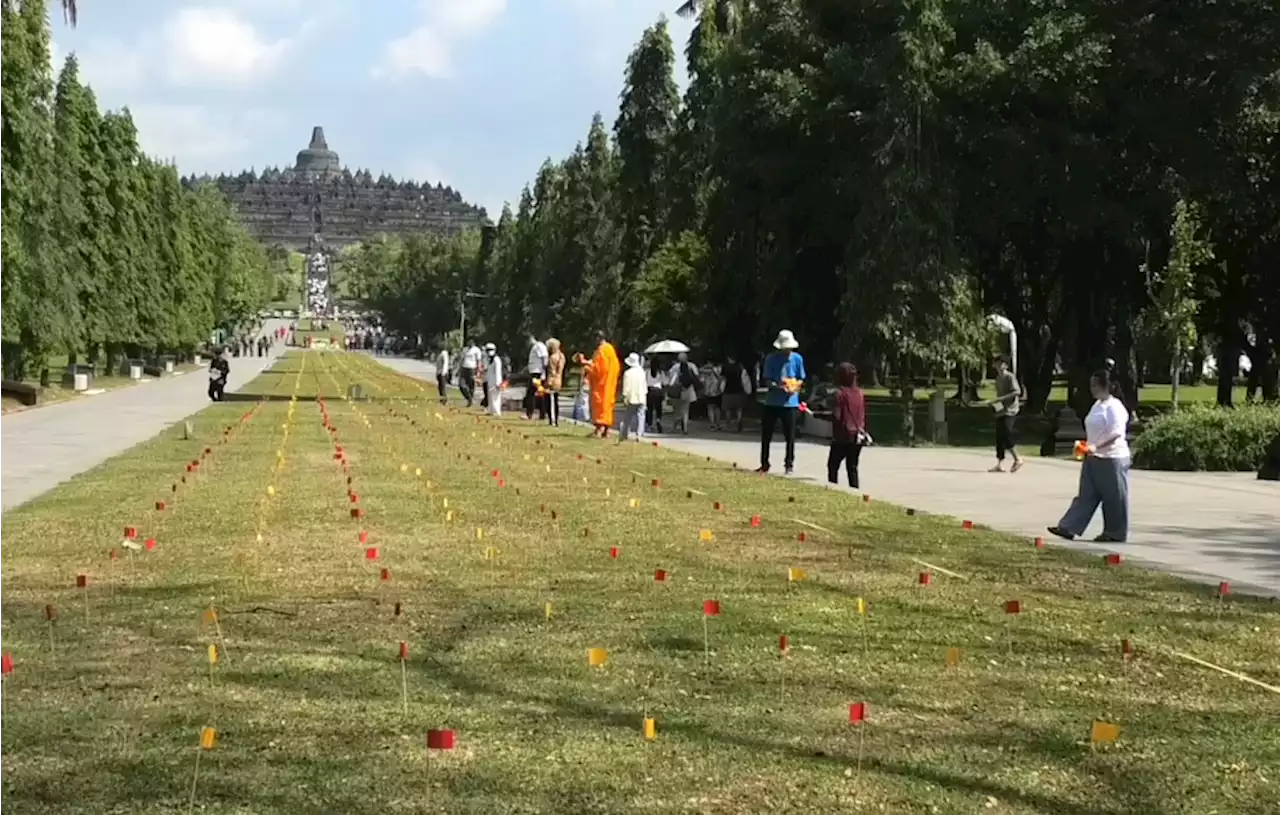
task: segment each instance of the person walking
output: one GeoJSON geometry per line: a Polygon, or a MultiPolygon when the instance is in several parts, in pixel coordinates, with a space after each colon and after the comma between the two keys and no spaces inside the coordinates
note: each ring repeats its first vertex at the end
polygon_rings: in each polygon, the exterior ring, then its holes
{"type": "Polygon", "coordinates": [[[625,360],[625,371],[622,378],[622,395],[624,414],[621,422],[619,443],[627,440],[634,433],[638,441],[644,437],[645,412],[647,397],[646,375],[639,357],[636,353],[630,353],[625,360]]]}
{"type": "Polygon", "coordinates": [[[462,352],[460,360],[459,386],[467,407],[472,407],[474,402],[475,385],[477,377],[477,372],[482,360],[482,351],[473,339],[462,352]]]}
{"type": "Polygon", "coordinates": [[[447,391],[448,379],[451,371],[450,366],[450,356],[447,348],[442,346],[438,354],[435,365],[439,399],[442,405],[447,404],[447,391]]]}
{"type": "Polygon", "coordinates": [[[563,388],[563,378],[566,362],[559,339],[551,338],[546,342],[548,354],[545,380],[543,384],[546,393],[544,398],[545,402],[547,419],[551,426],[558,427],[559,413],[559,400],[560,392],[563,388]]]}
{"type": "Polygon", "coordinates": [[[496,347],[492,342],[485,345],[487,359],[485,365],[484,381],[485,387],[485,397],[489,413],[496,418],[501,416],[502,408],[503,360],[497,353],[496,347]]]}
{"type": "Polygon", "coordinates": [[[646,378],[647,395],[646,404],[646,420],[648,425],[647,430],[651,432],[662,433],[662,414],[669,377],[662,371],[660,359],[655,357],[650,360],[646,378]]]}
{"type": "Polygon", "coordinates": [[[1008,359],[1000,355],[995,362],[997,374],[995,382],[996,398],[987,403],[994,409],[996,426],[995,443],[997,463],[989,472],[1004,472],[1003,465],[1006,453],[1010,454],[1012,459],[1011,473],[1015,473],[1024,465],[1016,450],[1015,421],[1020,407],[1020,386],[1014,374],[1009,368],[1008,359]]]}
{"type": "Polygon", "coordinates": [[[532,419],[534,411],[536,407],[540,419],[546,419],[546,411],[542,397],[538,393],[539,388],[543,386],[549,354],[548,346],[539,340],[533,333],[528,334],[529,352],[526,369],[530,379],[523,401],[524,414],[527,419],[532,419]]]}
{"type": "Polygon", "coordinates": [[[806,376],[803,358],[796,350],[800,347],[791,330],[780,330],[773,344],[775,351],[764,360],[761,379],[767,388],[763,412],[761,443],[761,465],[756,472],[767,474],[770,470],[770,450],[775,427],[781,422],[786,444],[784,464],[785,474],[791,475],[794,470],[796,422],[799,405],[799,394],[806,376]]]}
{"type": "Polygon", "coordinates": [[[722,367],[716,363],[708,362],[700,371],[700,380],[702,388],[702,399],[706,407],[710,429],[717,432],[720,428],[721,406],[724,387],[724,380],[722,374],[722,367]]]}
{"type": "Polygon", "coordinates": [[[859,461],[862,448],[871,442],[865,426],[865,397],[858,385],[856,367],[845,361],[836,368],[836,379],[838,386],[832,418],[832,440],[827,461],[828,483],[837,484],[840,464],[845,464],[849,487],[860,489],[859,472],[859,461]]]}
{"type": "Polygon", "coordinates": [[[1048,527],[1050,533],[1070,541],[1085,532],[1100,504],[1103,516],[1103,531],[1094,541],[1101,542],[1122,543],[1127,540],[1129,521],[1129,483],[1130,453],[1126,433],[1130,416],[1121,399],[1113,395],[1111,373],[1100,369],[1091,376],[1090,390],[1096,401],[1084,420],[1086,434],[1085,457],[1082,461],[1077,494],[1057,525],[1048,527]]]}
{"type": "Polygon", "coordinates": [[[721,372],[721,377],[723,384],[722,402],[723,420],[726,427],[732,426],[738,434],[742,432],[744,415],[750,389],[750,379],[744,367],[732,356],[728,356],[721,372]]]}
{"type": "Polygon", "coordinates": [[[670,385],[677,389],[676,409],[676,417],[673,423],[673,430],[678,428],[687,436],[689,432],[689,421],[690,407],[697,399],[697,388],[700,383],[697,368],[688,361],[687,352],[678,354],[677,362],[673,365],[668,374],[670,385]]]}
{"type": "Polygon", "coordinates": [[[224,395],[230,368],[226,350],[219,348],[209,365],[209,379],[208,394],[211,401],[219,402],[224,400],[224,395]]]}
{"type": "Polygon", "coordinates": [[[591,421],[594,427],[593,435],[603,438],[607,438],[609,430],[614,424],[614,409],[616,400],[620,367],[615,348],[608,340],[603,329],[596,332],[597,347],[590,362],[584,360],[580,354],[575,357],[584,367],[583,378],[590,395],[590,411],[591,421]]]}

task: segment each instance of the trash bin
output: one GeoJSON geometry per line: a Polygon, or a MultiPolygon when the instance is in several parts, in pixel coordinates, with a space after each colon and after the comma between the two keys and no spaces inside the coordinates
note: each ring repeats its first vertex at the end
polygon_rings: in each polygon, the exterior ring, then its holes
{"type": "Polygon", "coordinates": [[[128,374],[129,378],[136,381],[137,380],[142,380],[144,364],[142,360],[136,359],[131,359],[128,363],[128,374]]]}
{"type": "Polygon", "coordinates": [[[73,390],[77,392],[83,392],[89,390],[90,379],[88,374],[84,373],[73,373],[73,390]]]}
{"type": "Polygon", "coordinates": [[[935,444],[947,444],[946,395],[942,390],[935,390],[930,398],[929,409],[932,432],[932,439],[935,444]]]}

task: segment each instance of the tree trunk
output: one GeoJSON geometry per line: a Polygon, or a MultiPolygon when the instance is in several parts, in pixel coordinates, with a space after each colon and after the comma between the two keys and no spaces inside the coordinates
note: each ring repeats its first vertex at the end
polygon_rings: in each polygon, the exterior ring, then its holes
{"type": "Polygon", "coordinates": [[[898,376],[900,387],[899,397],[903,412],[901,425],[903,437],[908,446],[914,446],[915,440],[914,407],[914,390],[910,368],[905,359],[900,357],[898,365],[898,376]]]}
{"type": "Polygon", "coordinates": [[[1179,403],[1179,396],[1182,362],[1182,351],[1179,345],[1175,343],[1175,347],[1172,350],[1172,357],[1170,369],[1171,399],[1171,409],[1177,410],[1179,403]]]}
{"type": "Polygon", "coordinates": [[[1217,348],[1217,404],[1222,407],[1233,407],[1233,390],[1234,382],[1239,370],[1239,360],[1240,350],[1230,337],[1223,337],[1220,341],[1217,348]]]}

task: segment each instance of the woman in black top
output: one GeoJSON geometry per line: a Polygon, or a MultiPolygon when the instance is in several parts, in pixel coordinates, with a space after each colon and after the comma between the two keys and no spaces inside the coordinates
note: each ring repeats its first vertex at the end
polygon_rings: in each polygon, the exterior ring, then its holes
{"type": "Polygon", "coordinates": [[[724,386],[722,397],[723,418],[725,426],[734,424],[738,433],[742,432],[744,414],[747,403],[749,381],[741,364],[732,356],[728,356],[722,370],[722,375],[724,386]]]}

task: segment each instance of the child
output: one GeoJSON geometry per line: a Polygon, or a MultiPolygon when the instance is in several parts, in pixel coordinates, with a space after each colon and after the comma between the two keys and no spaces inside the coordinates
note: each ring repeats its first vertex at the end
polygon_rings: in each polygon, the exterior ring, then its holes
{"type": "Polygon", "coordinates": [[[622,378],[622,397],[624,410],[619,443],[627,440],[630,436],[633,428],[638,440],[644,437],[644,417],[647,398],[647,388],[646,375],[637,354],[631,353],[625,359],[625,371],[622,378]]]}
{"type": "Polygon", "coordinates": [[[845,362],[839,365],[836,372],[837,390],[832,421],[832,439],[828,460],[828,481],[833,484],[838,483],[838,473],[841,462],[845,463],[849,485],[853,489],[859,489],[858,464],[862,447],[870,444],[871,438],[865,428],[865,401],[863,393],[857,385],[857,370],[851,363],[845,362]]]}

